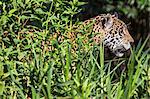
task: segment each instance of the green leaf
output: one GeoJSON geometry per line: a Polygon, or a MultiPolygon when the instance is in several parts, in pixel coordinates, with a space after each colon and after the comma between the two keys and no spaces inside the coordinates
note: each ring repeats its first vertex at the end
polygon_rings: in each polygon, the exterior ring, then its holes
{"type": "MultiPolygon", "coordinates": [[[[3,64],[4,63],[0,62],[0,78],[2,76],[4,72],[3,71],[4,67],[3,69],[3,64]]],[[[0,61],[1,59],[2,58],[4,57],[0,57],[0,61]]]]}
{"type": "Polygon", "coordinates": [[[41,8],[37,8],[35,11],[36,13],[41,14],[45,14],[45,13],[41,8]]]}
{"type": "Polygon", "coordinates": [[[14,13],[14,12],[18,10],[16,9],[11,9],[8,14],[10,15],[14,13]]]}
{"type": "Polygon", "coordinates": [[[5,25],[7,22],[9,18],[7,16],[3,15],[3,17],[2,15],[0,21],[1,25],[5,25]]]}
{"type": "Polygon", "coordinates": [[[2,2],[0,0],[0,5],[2,5],[2,2]]]}
{"type": "Polygon", "coordinates": [[[21,60],[26,54],[26,52],[20,52],[18,55],[18,59],[21,60]]]}
{"type": "Polygon", "coordinates": [[[5,83],[4,82],[0,82],[0,95],[3,95],[3,92],[5,88],[5,83]]]}
{"type": "Polygon", "coordinates": [[[78,88],[80,86],[80,82],[76,79],[74,77],[74,81],[76,84],[78,88]]]}
{"type": "Polygon", "coordinates": [[[84,90],[85,92],[88,86],[88,83],[89,79],[87,78],[83,83],[82,89],[84,93],[84,90]]]}

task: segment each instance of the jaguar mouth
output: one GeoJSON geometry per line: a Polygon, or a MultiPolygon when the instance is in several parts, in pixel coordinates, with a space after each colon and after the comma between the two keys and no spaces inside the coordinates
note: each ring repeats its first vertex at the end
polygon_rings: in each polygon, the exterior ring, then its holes
{"type": "Polygon", "coordinates": [[[116,49],[114,53],[116,56],[121,57],[123,56],[126,50],[123,48],[119,48],[121,49],[116,49]]]}
{"type": "Polygon", "coordinates": [[[128,44],[123,44],[122,46],[118,47],[114,50],[114,54],[119,57],[122,57],[127,50],[130,49],[131,46],[130,43],[126,43],[128,44]]]}

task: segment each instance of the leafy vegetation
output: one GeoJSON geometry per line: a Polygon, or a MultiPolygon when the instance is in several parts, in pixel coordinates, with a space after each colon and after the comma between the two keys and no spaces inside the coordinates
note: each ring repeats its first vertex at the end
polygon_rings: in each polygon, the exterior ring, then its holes
{"type": "MultiPolygon", "coordinates": [[[[72,53],[71,50],[72,46],[66,38],[62,43],[59,44],[57,39],[54,38],[50,39],[52,34],[58,32],[64,35],[74,30],[72,28],[73,24],[80,24],[80,21],[78,19],[74,19],[74,16],[82,10],[81,6],[87,3],[83,2],[79,2],[78,0],[62,1],[64,0],[2,0],[0,3],[0,71],[0,99],[11,98],[15,99],[18,98],[33,98],[31,99],[45,98],[49,99],[54,98],[89,98],[97,98],[120,99],[133,99],[137,98],[144,99],[150,97],[150,81],[150,70],[149,66],[150,54],[150,48],[145,47],[149,40],[149,36],[144,40],[140,40],[137,46],[135,46],[131,49],[131,53],[130,57],[120,58],[116,58],[108,60],[104,60],[104,47],[102,43],[100,46],[95,46],[91,49],[87,44],[86,47],[87,51],[86,53],[80,49],[83,45],[79,40],[83,38],[78,36],[78,44],[79,48],[76,52],[72,53]],[[52,45],[56,49],[51,51],[50,50],[52,45]],[[128,68],[122,71],[121,66],[128,68]],[[50,46],[48,42],[52,42],[50,46]],[[117,71],[119,68],[119,74],[117,71]]],[[[139,7],[142,11],[143,7],[139,7]]]]}

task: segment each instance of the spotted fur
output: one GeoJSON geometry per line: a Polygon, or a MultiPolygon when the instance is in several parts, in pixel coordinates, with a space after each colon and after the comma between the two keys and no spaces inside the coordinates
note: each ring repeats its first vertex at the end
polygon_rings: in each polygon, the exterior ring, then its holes
{"type": "Polygon", "coordinates": [[[115,55],[120,57],[124,55],[123,51],[127,50],[131,47],[130,43],[135,41],[133,39],[131,36],[128,31],[127,27],[125,23],[119,19],[118,18],[117,16],[109,14],[103,14],[101,15],[100,15],[85,21],[84,23],[84,27],[85,26],[91,23],[92,22],[93,22],[92,29],[94,33],[96,33],[93,38],[94,42],[98,44],[101,42],[104,42],[104,45],[108,47],[115,55]]]}
{"type": "MultiPolygon", "coordinates": [[[[129,49],[131,45],[129,44],[132,42],[134,42],[133,38],[131,36],[128,31],[127,27],[125,23],[119,19],[118,18],[117,16],[109,14],[102,14],[95,17],[85,21],[81,24],[77,26],[74,26],[73,31],[66,33],[66,35],[65,37],[70,40],[71,44],[72,44],[72,48],[73,50],[77,50],[78,48],[77,40],[78,36],[82,36],[85,38],[81,41],[85,44],[87,44],[87,43],[92,45],[94,44],[100,44],[101,42],[105,43],[103,44],[108,47],[115,55],[120,57],[124,55],[124,51],[129,49]],[[92,44],[90,43],[88,43],[92,41],[92,44]]],[[[62,35],[61,37],[57,35],[59,40],[58,41],[62,38],[64,39],[64,37],[62,35]]],[[[54,38],[53,35],[52,38],[54,38]]]]}

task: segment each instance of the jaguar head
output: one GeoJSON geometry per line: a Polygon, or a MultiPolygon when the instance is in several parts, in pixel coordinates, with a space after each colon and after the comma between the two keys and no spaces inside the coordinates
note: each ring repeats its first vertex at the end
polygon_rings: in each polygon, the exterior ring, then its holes
{"type": "Polygon", "coordinates": [[[109,15],[111,14],[107,15],[107,20],[106,20],[104,25],[105,29],[105,33],[104,42],[105,46],[107,46],[116,56],[121,57],[123,56],[125,51],[129,49],[130,49],[131,45],[130,43],[133,42],[134,42],[134,41],[130,34],[129,33],[129,32],[125,23],[119,19],[114,15],[109,15]]]}

